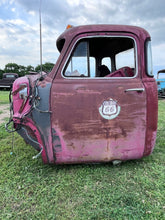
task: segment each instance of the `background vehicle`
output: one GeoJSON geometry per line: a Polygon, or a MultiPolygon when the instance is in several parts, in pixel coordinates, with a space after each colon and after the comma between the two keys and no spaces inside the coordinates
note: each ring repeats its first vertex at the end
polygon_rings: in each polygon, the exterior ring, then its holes
{"type": "Polygon", "coordinates": [[[59,59],[51,72],[44,75],[31,75],[19,78],[14,82],[12,94],[13,96],[13,119],[15,130],[27,141],[41,153],[44,163],[54,163],[58,164],[67,163],[75,163],[121,161],[133,159],[138,159],[148,155],[152,152],[155,144],[157,128],[157,85],[152,73],[151,44],[150,36],[144,29],[137,27],[121,25],[90,25],[86,26],[73,27],[65,31],[57,40],[57,47],[60,53],[59,59]]]}
{"type": "Polygon", "coordinates": [[[3,77],[4,78],[0,79],[0,88],[10,88],[15,80],[16,79],[18,78],[18,74],[16,73],[5,73],[4,72],[3,77]]]}
{"type": "Polygon", "coordinates": [[[165,69],[158,71],[157,76],[157,81],[156,79],[157,83],[158,93],[158,97],[165,98],[165,69]],[[164,74],[164,77],[162,77],[162,74],[164,74]]]}

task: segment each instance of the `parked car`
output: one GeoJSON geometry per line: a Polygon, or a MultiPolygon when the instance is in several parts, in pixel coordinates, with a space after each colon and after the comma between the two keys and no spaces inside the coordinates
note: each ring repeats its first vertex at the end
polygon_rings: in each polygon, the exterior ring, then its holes
{"type": "Polygon", "coordinates": [[[18,78],[18,74],[16,73],[4,73],[2,79],[0,79],[0,88],[11,88],[12,85],[16,78],[17,79],[18,78]]]}
{"type": "Polygon", "coordinates": [[[157,81],[156,79],[157,83],[158,95],[158,97],[163,98],[165,98],[165,69],[158,71],[157,76],[157,81]],[[164,74],[164,77],[161,76],[160,78],[160,75],[164,74]]]}
{"type": "Polygon", "coordinates": [[[157,85],[152,73],[151,46],[150,36],[147,31],[139,27],[120,25],[88,25],[75,27],[66,30],[57,40],[57,47],[60,53],[59,59],[50,73],[42,75],[30,75],[19,78],[14,82],[12,93],[13,99],[13,115],[11,120],[6,126],[7,130],[9,123],[13,121],[15,130],[28,142],[42,154],[43,163],[67,164],[74,163],[105,162],[110,162],[123,161],[142,158],[152,153],[155,144],[157,129],[157,116],[158,110],[157,85]]]}

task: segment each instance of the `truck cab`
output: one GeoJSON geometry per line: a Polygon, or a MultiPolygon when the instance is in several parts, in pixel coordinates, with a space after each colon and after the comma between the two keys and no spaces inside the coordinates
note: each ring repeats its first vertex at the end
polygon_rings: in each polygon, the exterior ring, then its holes
{"type": "Polygon", "coordinates": [[[163,98],[165,98],[165,69],[158,71],[157,74],[157,80],[156,78],[157,83],[158,95],[158,97],[163,98]]]}
{"type": "Polygon", "coordinates": [[[42,154],[43,163],[67,164],[74,163],[107,162],[114,161],[123,161],[142,158],[152,153],[155,144],[157,129],[157,116],[158,110],[157,85],[152,72],[151,39],[147,31],[139,27],[120,25],[87,25],[85,26],[71,27],[59,36],[56,42],[60,55],[53,69],[49,74],[41,75],[32,75],[21,77],[14,82],[12,94],[13,98],[13,116],[11,120],[14,124],[15,129],[22,137],[42,154]]]}
{"type": "Polygon", "coordinates": [[[3,73],[2,79],[0,79],[0,88],[11,88],[13,83],[15,80],[16,79],[18,78],[18,74],[16,73],[3,73]]]}

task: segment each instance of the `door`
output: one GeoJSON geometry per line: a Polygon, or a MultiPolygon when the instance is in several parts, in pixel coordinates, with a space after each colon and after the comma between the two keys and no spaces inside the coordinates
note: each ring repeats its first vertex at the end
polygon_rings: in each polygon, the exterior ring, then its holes
{"type": "Polygon", "coordinates": [[[142,158],[144,149],[146,126],[146,93],[144,87],[138,74],[136,50],[137,50],[136,42],[130,37],[114,37],[103,37],[83,38],[76,43],[66,61],[63,68],[60,69],[58,74],[62,76],[54,79],[52,86],[51,93],[52,125],[53,149],[56,163],[69,163],[92,162],[104,162],[116,160],[124,160],[142,158]],[[116,48],[117,43],[124,46],[116,48]],[[108,60],[111,61],[105,65],[108,60]]]}

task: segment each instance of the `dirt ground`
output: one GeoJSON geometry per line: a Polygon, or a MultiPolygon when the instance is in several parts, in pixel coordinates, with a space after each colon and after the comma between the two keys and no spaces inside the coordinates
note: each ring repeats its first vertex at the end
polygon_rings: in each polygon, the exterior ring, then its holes
{"type": "Polygon", "coordinates": [[[9,104],[2,104],[4,105],[0,105],[0,124],[2,124],[5,120],[5,118],[9,118],[10,117],[9,104]]]}

